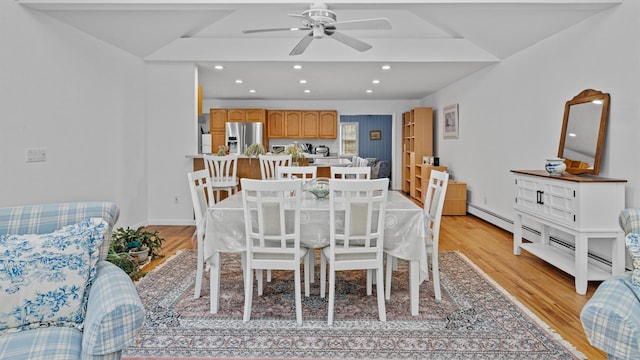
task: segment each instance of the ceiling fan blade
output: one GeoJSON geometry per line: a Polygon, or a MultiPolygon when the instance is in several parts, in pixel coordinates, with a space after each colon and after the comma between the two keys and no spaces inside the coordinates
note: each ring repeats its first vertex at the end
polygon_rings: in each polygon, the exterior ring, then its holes
{"type": "Polygon", "coordinates": [[[311,28],[307,27],[292,27],[288,28],[276,28],[258,29],[242,30],[242,32],[246,34],[251,33],[269,32],[276,31],[294,31],[307,30],[311,30],[311,28]]]}
{"type": "Polygon", "coordinates": [[[372,46],[366,43],[347,35],[331,30],[328,30],[324,32],[330,37],[336,40],[361,52],[369,50],[372,46]]]}
{"type": "Polygon", "coordinates": [[[341,21],[329,23],[326,24],[326,27],[330,28],[334,28],[340,30],[383,30],[392,28],[391,23],[388,19],[384,18],[377,18],[375,19],[368,19],[348,21],[341,21]]]}
{"type": "Polygon", "coordinates": [[[313,35],[313,31],[304,36],[300,41],[292,50],[289,55],[299,55],[303,53],[309,45],[314,38],[313,35]]]}

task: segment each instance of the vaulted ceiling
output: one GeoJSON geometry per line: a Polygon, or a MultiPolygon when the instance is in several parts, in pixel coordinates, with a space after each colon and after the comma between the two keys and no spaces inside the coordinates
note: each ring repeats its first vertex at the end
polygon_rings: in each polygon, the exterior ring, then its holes
{"type": "Polygon", "coordinates": [[[41,11],[67,24],[147,61],[191,62],[197,64],[204,97],[217,99],[364,100],[420,99],[458,80],[508,57],[617,4],[623,0],[478,0],[402,1],[332,1],[325,4],[337,14],[338,22],[374,18],[388,18],[393,26],[391,30],[344,30],[340,32],[373,45],[372,49],[361,53],[328,37],[314,39],[303,54],[290,57],[289,52],[307,32],[285,31],[244,34],[243,29],[295,27],[300,25],[300,19],[287,14],[299,14],[310,8],[311,2],[288,1],[142,0],[16,0],[34,11],[41,11]],[[295,64],[302,65],[302,70],[292,70],[295,64]],[[213,65],[222,65],[224,70],[214,70],[213,65]],[[381,65],[390,65],[392,69],[382,70],[381,65]]]}

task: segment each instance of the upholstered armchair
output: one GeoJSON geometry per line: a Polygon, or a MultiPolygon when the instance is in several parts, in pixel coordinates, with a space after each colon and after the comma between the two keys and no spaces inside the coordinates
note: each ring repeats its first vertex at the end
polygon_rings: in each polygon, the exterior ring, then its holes
{"type": "Polygon", "coordinates": [[[134,341],[144,322],[144,309],[134,285],[126,273],[105,260],[109,249],[112,229],[119,216],[119,208],[111,202],[83,202],[9,207],[0,209],[0,359],[120,359],[122,350],[134,341]]]}
{"type": "Polygon", "coordinates": [[[619,217],[619,223],[626,235],[625,240],[628,251],[633,261],[633,271],[608,279],[601,284],[582,310],[580,317],[587,337],[590,343],[608,354],[609,359],[640,359],[640,208],[630,208],[622,211],[619,217]]]}

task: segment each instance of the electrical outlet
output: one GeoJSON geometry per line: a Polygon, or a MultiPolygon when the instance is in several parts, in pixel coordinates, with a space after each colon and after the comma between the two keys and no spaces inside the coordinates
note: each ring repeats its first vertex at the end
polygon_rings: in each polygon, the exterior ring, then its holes
{"type": "Polygon", "coordinates": [[[45,162],[46,160],[46,149],[44,148],[27,148],[26,151],[26,162],[45,162]]]}
{"type": "Polygon", "coordinates": [[[180,199],[179,195],[175,194],[177,195],[174,195],[174,204],[176,204],[176,205],[180,203],[180,199]]]}

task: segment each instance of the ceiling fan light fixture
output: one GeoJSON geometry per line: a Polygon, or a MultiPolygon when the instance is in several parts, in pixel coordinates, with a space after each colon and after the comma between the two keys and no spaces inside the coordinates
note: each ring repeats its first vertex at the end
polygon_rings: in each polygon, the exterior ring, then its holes
{"type": "Polygon", "coordinates": [[[382,70],[390,70],[391,68],[391,66],[389,65],[384,65],[380,68],[382,68],[382,70]]]}
{"type": "Polygon", "coordinates": [[[250,89],[249,92],[252,93],[256,93],[256,90],[254,89],[250,89]]]}
{"type": "Polygon", "coordinates": [[[215,65],[214,68],[216,70],[222,70],[225,68],[221,65],[215,65]]]}
{"type": "Polygon", "coordinates": [[[244,81],[240,79],[236,79],[235,82],[237,84],[242,84],[243,82],[244,81]]]}
{"type": "Polygon", "coordinates": [[[307,89],[305,89],[304,92],[307,93],[311,93],[311,90],[307,89]]]}
{"type": "Polygon", "coordinates": [[[333,11],[329,10],[326,4],[322,3],[313,3],[310,7],[310,9],[303,12],[302,15],[303,16],[302,21],[303,24],[308,26],[313,24],[306,18],[308,18],[318,23],[325,23],[336,22],[337,16],[333,11]]]}
{"type": "Polygon", "coordinates": [[[376,79],[372,80],[372,83],[375,84],[379,84],[380,82],[380,80],[376,79]]]}
{"type": "Polygon", "coordinates": [[[368,89],[364,92],[369,93],[373,93],[373,90],[369,89],[368,89]]]}
{"type": "Polygon", "coordinates": [[[300,70],[302,69],[302,65],[297,65],[297,64],[293,66],[293,69],[296,70],[300,70]]]}
{"type": "Polygon", "coordinates": [[[298,82],[301,84],[306,84],[307,82],[307,80],[303,79],[302,79],[298,82]]]}

